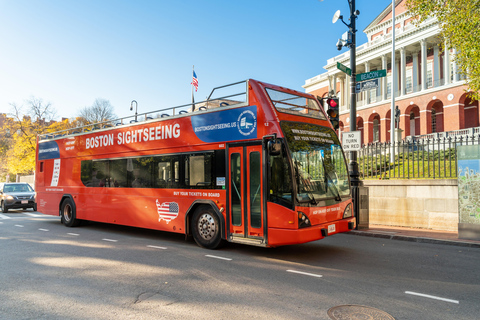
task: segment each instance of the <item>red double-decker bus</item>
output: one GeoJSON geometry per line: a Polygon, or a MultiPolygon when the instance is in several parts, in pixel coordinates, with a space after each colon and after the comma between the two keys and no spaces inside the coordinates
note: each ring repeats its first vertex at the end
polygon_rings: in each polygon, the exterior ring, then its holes
{"type": "Polygon", "coordinates": [[[205,101],[63,131],[37,137],[36,186],[38,210],[46,214],[60,216],[62,223],[68,227],[78,226],[82,221],[91,221],[167,231],[192,235],[198,245],[211,249],[216,248],[224,241],[271,247],[309,242],[353,229],[355,225],[349,179],[345,158],[338,138],[317,99],[312,95],[253,80],[249,80],[215,88],[205,101]]]}

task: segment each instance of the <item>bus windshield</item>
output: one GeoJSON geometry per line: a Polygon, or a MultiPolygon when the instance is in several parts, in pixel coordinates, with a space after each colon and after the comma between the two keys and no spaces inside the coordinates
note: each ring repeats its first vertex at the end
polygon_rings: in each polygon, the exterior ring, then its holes
{"type": "Polygon", "coordinates": [[[321,200],[334,198],[338,201],[341,201],[341,197],[350,195],[349,177],[345,159],[338,139],[335,133],[331,128],[310,124],[291,122],[282,122],[281,126],[286,138],[287,143],[292,159],[295,185],[297,185],[296,192],[296,198],[299,203],[309,203],[315,205],[321,200]]]}

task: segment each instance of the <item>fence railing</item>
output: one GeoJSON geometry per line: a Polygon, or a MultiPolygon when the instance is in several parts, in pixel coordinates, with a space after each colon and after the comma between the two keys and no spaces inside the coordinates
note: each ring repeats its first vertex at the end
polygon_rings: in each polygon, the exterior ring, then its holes
{"type": "MultiPolygon", "coordinates": [[[[480,134],[474,134],[470,135],[455,135],[439,137],[438,136],[421,138],[416,137],[393,143],[387,142],[379,142],[366,145],[357,153],[357,158],[360,174],[360,179],[453,179],[457,178],[457,147],[461,145],[478,145],[480,140],[480,134]]],[[[347,159],[350,155],[350,152],[346,152],[347,159]]]]}

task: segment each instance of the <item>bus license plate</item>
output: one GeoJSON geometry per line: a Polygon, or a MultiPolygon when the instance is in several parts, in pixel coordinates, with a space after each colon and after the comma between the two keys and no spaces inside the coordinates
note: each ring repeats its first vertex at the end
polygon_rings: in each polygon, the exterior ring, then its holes
{"type": "Polygon", "coordinates": [[[328,228],[328,232],[329,234],[332,233],[336,232],[336,228],[334,223],[333,225],[329,225],[328,228]]]}
{"type": "Polygon", "coordinates": [[[22,199],[21,204],[28,204],[28,200],[23,200],[22,199]]]}

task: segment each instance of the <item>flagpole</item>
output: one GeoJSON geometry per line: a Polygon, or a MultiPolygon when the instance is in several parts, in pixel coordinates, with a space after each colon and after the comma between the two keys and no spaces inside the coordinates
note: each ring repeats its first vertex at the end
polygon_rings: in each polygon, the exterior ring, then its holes
{"type": "MultiPolygon", "coordinates": [[[[192,111],[196,110],[195,109],[194,102],[195,102],[194,99],[194,89],[193,80],[191,84],[192,96],[192,111]]],[[[194,64],[192,67],[192,77],[194,73],[194,64]]]]}

